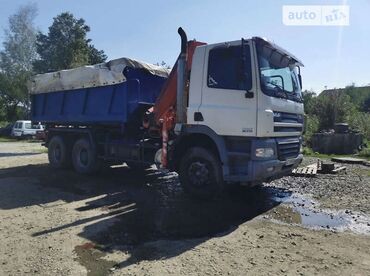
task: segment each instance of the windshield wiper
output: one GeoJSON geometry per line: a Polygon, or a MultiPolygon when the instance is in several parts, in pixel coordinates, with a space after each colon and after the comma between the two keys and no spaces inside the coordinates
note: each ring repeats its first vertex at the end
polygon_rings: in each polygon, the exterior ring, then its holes
{"type": "Polygon", "coordinates": [[[280,86],[276,84],[270,83],[272,84],[279,90],[275,90],[275,95],[280,96],[278,93],[283,93],[285,97],[280,97],[283,98],[289,99],[289,96],[287,91],[280,86]]]}

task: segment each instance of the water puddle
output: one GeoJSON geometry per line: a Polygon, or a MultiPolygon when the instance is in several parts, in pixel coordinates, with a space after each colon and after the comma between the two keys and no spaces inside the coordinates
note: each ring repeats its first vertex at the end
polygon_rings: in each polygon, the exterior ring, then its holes
{"type": "Polygon", "coordinates": [[[106,260],[103,257],[107,254],[103,251],[104,249],[93,243],[89,242],[82,245],[76,246],[74,251],[77,256],[77,261],[87,269],[87,276],[100,276],[109,274],[109,272],[114,270],[117,264],[115,262],[106,260]]]}
{"type": "Polygon", "coordinates": [[[339,211],[319,208],[319,203],[316,202],[308,197],[296,194],[289,194],[279,193],[274,196],[274,201],[281,203],[273,209],[267,212],[264,218],[271,219],[280,222],[299,225],[310,228],[319,229],[326,229],[334,231],[344,231],[348,230],[360,234],[370,234],[370,217],[364,215],[359,213],[346,210],[337,210],[339,211]]]}

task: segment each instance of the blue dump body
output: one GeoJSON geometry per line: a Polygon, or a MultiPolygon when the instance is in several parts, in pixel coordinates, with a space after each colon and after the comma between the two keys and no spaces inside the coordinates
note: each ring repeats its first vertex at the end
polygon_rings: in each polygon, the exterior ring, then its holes
{"type": "Polygon", "coordinates": [[[31,95],[32,107],[31,115],[34,122],[78,125],[107,124],[124,124],[134,119],[135,113],[140,107],[154,104],[166,79],[165,77],[154,75],[143,69],[126,67],[124,73],[127,80],[121,83],[107,86],[89,88],[72,90],[68,90],[31,95]]]}

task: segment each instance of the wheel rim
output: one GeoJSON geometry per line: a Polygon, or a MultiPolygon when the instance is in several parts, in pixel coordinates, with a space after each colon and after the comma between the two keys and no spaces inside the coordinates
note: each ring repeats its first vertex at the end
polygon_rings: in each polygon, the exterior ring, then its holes
{"type": "Polygon", "coordinates": [[[188,175],[189,179],[193,186],[198,187],[203,187],[209,185],[211,180],[211,175],[210,170],[206,163],[198,160],[190,164],[188,171],[188,175]]]}
{"type": "Polygon", "coordinates": [[[85,167],[88,166],[88,153],[86,149],[81,149],[79,153],[79,163],[83,166],[85,167]]]}

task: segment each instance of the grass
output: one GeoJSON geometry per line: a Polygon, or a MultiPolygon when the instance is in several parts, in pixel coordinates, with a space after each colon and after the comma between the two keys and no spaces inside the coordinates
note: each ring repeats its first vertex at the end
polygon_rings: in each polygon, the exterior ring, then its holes
{"type": "Polygon", "coordinates": [[[41,143],[41,141],[40,140],[28,139],[17,139],[9,137],[0,137],[0,142],[15,142],[32,143],[41,143]]]}
{"type": "Polygon", "coordinates": [[[0,137],[0,142],[16,142],[17,140],[12,138],[4,137],[0,137]]]}
{"type": "Polygon", "coordinates": [[[48,148],[43,148],[36,151],[39,153],[48,153],[48,148]]]}
{"type": "Polygon", "coordinates": [[[342,154],[344,155],[338,154],[324,154],[316,152],[313,152],[311,148],[305,147],[304,146],[303,151],[304,156],[314,157],[324,159],[330,159],[334,157],[347,157],[360,158],[368,160],[370,160],[370,149],[368,148],[366,148],[357,154],[346,154],[348,155],[342,154]]]}

